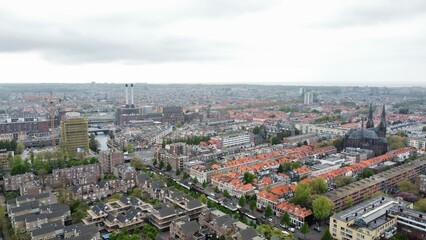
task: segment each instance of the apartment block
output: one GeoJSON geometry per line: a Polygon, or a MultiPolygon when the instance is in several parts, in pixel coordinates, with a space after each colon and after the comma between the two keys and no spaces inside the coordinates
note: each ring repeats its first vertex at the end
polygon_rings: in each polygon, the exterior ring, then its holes
{"type": "Polygon", "coordinates": [[[7,174],[3,177],[3,189],[6,191],[12,191],[19,190],[21,184],[25,184],[30,182],[34,182],[35,178],[34,174],[32,172],[28,172],[24,174],[15,175],[11,175],[7,174]]]}
{"type": "Polygon", "coordinates": [[[108,150],[100,151],[99,156],[99,162],[101,166],[102,171],[104,174],[113,173],[113,167],[119,164],[123,164],[124,162],[124,157],[123,152],[116,149],[112,149],[108,150]]]}

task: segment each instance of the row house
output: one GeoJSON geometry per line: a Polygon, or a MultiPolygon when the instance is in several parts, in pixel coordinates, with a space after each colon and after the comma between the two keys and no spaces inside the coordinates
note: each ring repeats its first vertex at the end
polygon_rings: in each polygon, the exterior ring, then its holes
{"type": "Polygon", "coordinates": [[[203,232],[216,233],[220,237],[224,236],[226,239],[249,240],[264,240],[265,238],[259,236],[253,228],[218,210],[211,210],[209,209],[202,212],[198,218],[198,222],[203,232]]]}
{"type": "Polygon", "coordinates": [[[101,228],[109,232],[114,231],[118,231],[122,228],[127,228],[129,229],[142,227],[144,224],[147,216],[146,214],[152,207],[139,199],[134,197],[127,198],[123,196],[119,200],[112,202],[108,203],[98,202],[88,210],[88,216],[83,219],[83,223],[87,225],[98,225],[103,227],[101,228]]]}
{"type": "Polygon", "coordinates": [[[100,163],[95,163],[97,164],[90,164],[86,165],[76,166],[70,168],[58,169],[53,169],[52,172],[52,179],[54,182],[67,181],[72,182],[87,173],[89,173],[94,174],[98,179],[101,175],[101,167],[100,163]]]}
{"type": "Polygon", "coordinates": [[[138,187],[147,191],[151,198],[158,199],[162,199],[164,191],[165,186],[163,182],[157,180],[151,179],[149,175],[144,173],[140,173],[137,177],[136,179],[136,183],[138,187]]]}
{"type": "Polygon", "coordinates": [[[172,204],[165,203],[153,207],[152,211],[148,214],[150,223],[154,225],[159,231],[163,231],[169,228],[172,222],[177,220],[180,219],[188,219],[188,217],[185,213],[185,212],[175,208],[172,204]]]}
{"type": "Polygon", "coordinates": [[[165,200],[177,206],[182,209],[188,217],[192,220],[198,218],[199,214],[206,208],[206,205],[202,203],[199,199],[194,199],[178,191],[169,190],[166,196],[165,195],[165,200]]]}
{"type": "Polygon", "coordinates": [[[94,184],[93,183],[80,185],[76,185],[71,188],[73,196],[76,198],[85,200],[90,199],[98,199],[109,196],[113,194],[118,192],[125,193],[130,189],[137,185],[134,179],[127,180],[117,179],[111,180],[102,180],[94,184]]]}
{"type": "Polygon", "coordinates": [[[189,240],[203,240],[205,239],[205,235],[200,232],[201,229],[198,223],[194,220],[193,221],[177,220],[178,221],[173,221],[170,225],[170,236],[172,239],[189,240]]]}
{"type": "Polygon", "coordinates": [[[217,187],[220,191],[228,191],[231,196],[240,197],[243,195],[253,195],[255,190],[255,188],[251,183],[245,184],[239,179],[235,173],[230,172],[226,174],[220,174],[212,177],[211,182],[211,183],[213,187],[217,187]]]}
{"type": "Polygon", "coordinates": [[[305,222],[309,221],[313,218],[313,214],[311,210],[309,209],[304,208],[299,205],[296,205],[290,202],[286,201],[279,203],[276,207],[275,212],[276,216],[280,217],[284,215],[286,211],[290,215],[291,223],[297,226],[302,226],[305,222]]]}
{"type": "Polygon", "coordinates": [[[20,184],[24,184],[30,182],[34,182],[35,180],[35,175],[31,172],[27,172],[27,173],[16,175],[12,175],[6,174],[3,178],[3,189],[6,191],[12,191],[19,190],[20,186],[20,184]]]}
{"type": "Polygon", "coordinates": [[[19,188],[20,194],[21,196],[26,195],[37,195],[42,193],[42,187],[35,182],[25,182],[27,183],[22,183],[19,188]]]}
{"type": "Polygon", "coordinates": [[[40,193],[42,194],[32,195],[24,195],[11,200],[8,200],[6,204],[7,210],[9,217],[13,217],[16,215],[20,215],[28,213],[25,209],[36,209],[36,207],[38,212],[38,206],[42,205],[46,205],[53,204],[57,203],[57,199],[56,196],[50,193],[40,193]]]}
{"type": "Polygon", "coordinates": [[[138,172],[132,167],[124,164],[120,164],[113,167],[113,172],[116,177],[123,180],[129,180],[136,179],[138,172]]]}

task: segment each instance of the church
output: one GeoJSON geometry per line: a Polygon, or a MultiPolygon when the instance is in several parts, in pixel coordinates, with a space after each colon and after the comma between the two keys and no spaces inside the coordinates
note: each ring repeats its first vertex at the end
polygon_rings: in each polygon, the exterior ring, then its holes
{"type": "Polygon", "coordinates": [[[376,128],[374,125],[372,104],[370,104],[369,113],[365,129],[363,120],[362,123],[362,127],[359,129],[353,130],[349,132],[346,135],[344,139],[344,147],[352,147],[356,148],[369,149],[374,151],[375,157],[387,153],[387,146],[388,145],[386,137],[386,117],[385,108],[384,104],[379,125],[376,128]]]}

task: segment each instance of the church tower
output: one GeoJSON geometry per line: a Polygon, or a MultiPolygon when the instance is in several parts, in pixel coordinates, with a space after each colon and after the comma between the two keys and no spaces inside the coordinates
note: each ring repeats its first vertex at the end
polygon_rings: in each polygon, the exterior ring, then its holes
{"type": "Polygon", "coordinates": [[[373,113],[372,105],[370,102],[370,105],[368,117],[367,121],[366,126],[367,129],[372,128],[374,128],[373,113]]]}
{"type": "Polygon", "coordinates": [[[386,137],[386,129],[387,125],[386,120],[385,105],[383,105],[382,113],[381,114],[381,118],[380,122],[378,126],[378,131],[377,133],[379,137],[386,137]]]}

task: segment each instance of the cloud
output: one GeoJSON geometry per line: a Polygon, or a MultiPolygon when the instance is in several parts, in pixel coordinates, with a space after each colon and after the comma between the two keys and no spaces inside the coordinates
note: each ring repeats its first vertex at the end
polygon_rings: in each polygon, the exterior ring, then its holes
{"type": "Polygon", "coordinates": [[[56,22],[43,19],[21,17],[5,11],[0,11],[0,38],[2,42],[0,46],[0,52],[38,52],[44,58],[50,61],[72,64],[81,63],[113,62],[118,61],[131,64],[138,63],[150,63],[195,61],[199,62],[229,59],[232,55],[234,44],[225,41],[183,36],[170,30],[179,21],[211,19],[236,17],[242,14],[259,11],[271,5],[264,2],[250,1],[245,2],[218,0],[205,5],[198,1],[182,1],[183,5],[174,10],[167,7],[149,12],[136,13],[130,9],[128,14],[119,12],[111,14],[103,14],[77,19],[60,19],[56,22]]]}
{"type": "Polygon", "coordinates": [[[336,28],[344,27],[361,26],[374,25],[379,24],[400,22],[405,20],[409,20],[426,14],[426,1],[422,0],[401,1],[399,0],[381,0],[371,1],[365,0],[363,1],[358,1],[345,5],[343,9],[335,16],[327,20],[321,22],[320,26],[336,28]]]}

